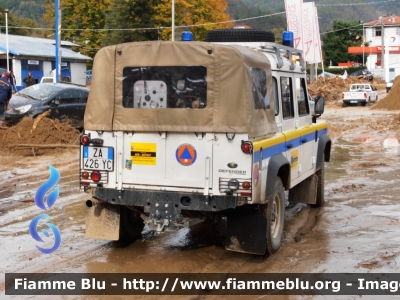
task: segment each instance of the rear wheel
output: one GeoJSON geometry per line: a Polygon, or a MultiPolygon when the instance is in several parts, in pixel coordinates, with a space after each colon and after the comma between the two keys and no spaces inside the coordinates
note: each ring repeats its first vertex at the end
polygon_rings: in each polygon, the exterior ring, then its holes
{"type": "Polygon", "coordinates": [[[122,205],[120,215],[120,228],[119,241],[128,243],[132,242],[141,237],[142,232],[144,227],[144,223],[142,218],[141,218],[139,213],[135,212],[122,205]]]}
{"type": "Polygon", "coordinates": [[[284,188],[281,179],[277,177],[274,188],[273,196],[271,202],[267,203],[264,211],[264,215],[267,219],[266,248],[266,254],[270,255],[278,251],[281,246],[283,232],[284,222],[285,200],[284,188]]]}
{"type": "Polygon", "coordinates": [[[207,32],[206,39],[207,42],[275,42],[275,36],[273,32],[263,30],[253,29],[218,29],[212,30],[207,32]]]}

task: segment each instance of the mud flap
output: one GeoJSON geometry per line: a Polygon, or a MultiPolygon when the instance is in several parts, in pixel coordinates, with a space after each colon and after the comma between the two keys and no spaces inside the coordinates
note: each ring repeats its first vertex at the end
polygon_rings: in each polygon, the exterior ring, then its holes
{"type": "Polygon", "coordinates": [[[294,203],[316,204],[317,188],[318,178],[314,173],[313,175],[307,178],[301,182],[291,189],[289,191],[289,202],[294,203]]]}
{"type": "Polygon", "coordinates": [[[234,210],[228,214],[227,223],[226,244],[225,249],[232,251],[262,255],[266,254],[266,240],[267,220],[256,205],[249,205],[234,209],[234,210]]]}
{"type": "Polygon", "coordinates": [[[120,205],[111,205],[106,202],[97,200],[93,198],[86,201],[86,237],[91,238],[107,240],[119,240],[120,222],[120,205]]]}

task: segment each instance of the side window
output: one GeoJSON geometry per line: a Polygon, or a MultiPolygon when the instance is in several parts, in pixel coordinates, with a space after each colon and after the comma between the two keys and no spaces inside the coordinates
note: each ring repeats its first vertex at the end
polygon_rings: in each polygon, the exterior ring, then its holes
{"type": "Polygon", "coordinates": [[[305,80],[304,78],[296,78],[296,97],[297,99],[299,116],[306,115],[310,114],[309,113],[309,107],[306,87],[305,80]]]}
{"type": "Polygon", "coordinates": [[[81,91],[73,90],[68,90],[70,91],[65,91],[60,94],[57,98],[59,100],[59,104],[70,104],[79,103],[81,98],[81,91]]]}
{"type": "Polygon", "coordinates": [[[280,77],[281,92],[282,104],[282,110],[283,118],[285,119],[294,117],[293,98],[292,83],[292,79],[289,77],[280,77]]]}
{"type": "Polygon", "coordinates": [[[253,84],[252,89],[255,109],[266,109],[270,108],[270,101],[268,97],[267,91],[266,72],[264,69],[256,68],[250,68],[252,76],[252,80],[253,84]]]}
{"type": "Polygon", "coordinates": [[[275,108],[275,115],[276,117],[279,113],[279,103],[278,86],[277,79],[274,77],[272,77],[273,89],[274,100],[275,108]]]}
{"type": "Polygon", "coordinates": [[[87,103],[88,95],[90,95],[86,92],[82,92],[83,97],[80,99],[80,103],[87,103]]]}

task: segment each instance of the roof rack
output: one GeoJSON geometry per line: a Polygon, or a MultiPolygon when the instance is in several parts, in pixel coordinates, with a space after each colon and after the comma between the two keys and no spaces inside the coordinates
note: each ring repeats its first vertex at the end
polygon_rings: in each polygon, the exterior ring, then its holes
{"type": "Polygon", "coordinates": [[[295,69],[295,62],[291,59],[294,55],[298,56],[300,60],[300,64],[302,71],[306,71],[305,64],[303,55],[303,51],[295,48],[278,44],[274,43],[267,42],[262,44],[258,50],[257,48],[258,51],[265,52],[275,52],[278,61],[277,65],[279,69],[283,67],[283,60],[281,55],[287,54],[291,64],[290,69],[293,70],[295,69]]]}
{"type": "Polygon", "coordinates": [[[295,62],[293,62],[292,58],[294,55],[299,57],[301,70],[304,72],[306,70],[305,63],[303,55],[303,51],[295,48],[275,43],[271,42],[218,42],[218,44],[235,44],[247,47],[253,49],[257,51],[268,53],[275,53],[277,60],[277,64],[278,68],[282,68],[284,64],[281,56],[287,54],[290,61],[290,70],[294,70],[296,66],[295,62]]]}

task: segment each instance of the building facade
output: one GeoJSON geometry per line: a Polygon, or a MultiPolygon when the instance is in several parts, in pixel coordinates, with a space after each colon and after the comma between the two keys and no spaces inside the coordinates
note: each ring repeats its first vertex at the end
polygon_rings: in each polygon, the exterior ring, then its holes
{"type": "Polygon", "coordinates": [[[372,71],[374,75],[385,79],[385,68],[388,68],[388,80],[392,79],[400,74],[400,44],[399,40],[400,34],[400,16],[391,15],[382,17],[378,20],[377,20],[363,24],[364,34],[364,43],[369,46],[351,47],[348,48],[348,53],[351,54],[363,55],[365,58],[365,66],[372,71]],[[390,54],[386,55],[382,50],[384,50],[388,49],[390,54]],[[382,61],[384,62],[384,66],[382,65],[382,61]]]}
{"type": "MultiPolygon", "coordinates": [[[[56,49],[54,40],[41,38],[12,35],[8,35],[9,68],[14,71],[17,83],[17,91],[25,87],[23,80],[30,72],[38,83],[42,77],[50,76],[51,72],[55,69],[55,57],[56,49]]],[[[78,48],[80,46],[66,41],[61,41],[61,80],[81,85],[86,85],[86,64],[91,58],[74,51],[71,49],[74,47],[78,48]]],[[[0,68],[7,68],[7,55],[6,34],[0,34],[0,68]]]]}

